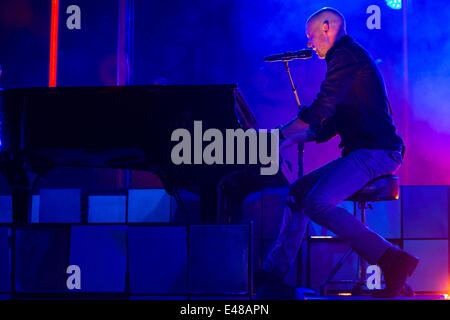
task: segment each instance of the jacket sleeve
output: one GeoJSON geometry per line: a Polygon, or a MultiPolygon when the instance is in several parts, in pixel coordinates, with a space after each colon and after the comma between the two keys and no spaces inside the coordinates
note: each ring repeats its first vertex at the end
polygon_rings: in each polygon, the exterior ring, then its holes
{"type": "Polygon", "coordinates": [[[315,133],[315,139],[316,143],[320,143],[325,142],[335,137],[337,134],[336,120],[335,116],[333,116],[329,118],[324,120],[320,125],[316,126],[314,126],[315,130],[313,130],[315,133]]]}
{"type": "Polygon", "coordinates": [[[336,106],[341,102],[348,92],[352,85],[359,68],[358,62],[346,48],[338,48],[332,55],[327,65],[327,71],[325,80],[322,82],[320,90],[312,104],[308,107],[301,110],[298,115],[299,119],[311,125],[321,125],[322,121],[332,116],[336,110],[336,106]]]}

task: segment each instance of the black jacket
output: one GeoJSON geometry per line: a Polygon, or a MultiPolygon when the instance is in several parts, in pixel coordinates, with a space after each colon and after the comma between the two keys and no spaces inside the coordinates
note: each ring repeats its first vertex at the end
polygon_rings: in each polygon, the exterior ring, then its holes
{"type": "Polygon", "coordinates": [[[403,146],[402,138],[395,133],[396,129],[392,120],[389,102],[387,97],[383,79],[376,65],[366,51],[349,36],[345,36],[334,44],[326,54],[327,71],[325,80],[322,82],[320,91],[311,106],[302,108],[298,115],[299,119],[309,124],[316,134],[316,143],[328,141],[339,133],[341,140],[340,148],[343,148],[342,152],[343,156],[357,149],[371,149],[400,150],[403,146]]]}

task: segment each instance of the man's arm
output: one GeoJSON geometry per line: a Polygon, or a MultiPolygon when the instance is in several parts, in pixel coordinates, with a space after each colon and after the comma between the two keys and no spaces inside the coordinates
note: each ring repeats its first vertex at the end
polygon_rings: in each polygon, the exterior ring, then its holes
{"type": "Polygon", "coordinates": [[[325,80],[321,83],[321,88],[311,106],[304,108],[299,112],[298,117],[304,122],[317,127],[324,120],[329,118],[336,113],[336,107],[344,98],[346,96],[352,85],[360,66],[356,60],[346,48],[338,48],[333,54],[327,66],[327,72],[325,80]]]}
{"type": "Polygon", "coordinates": [[[323,142],[329,140],[337,134],[334,120],[325,121],[333,117],[336,111],[336,107],[346,95],[351,87],[359,68],[359,65],[355,58],[344,48],[336,50],[328,63],[328,68],[325,80],[322,82],[320,91],[311,106],[302,109],[299,113],[297,117],[281,127],[280,131],[282,139],[281,147],[286,148],[291,145],[311,141],[323,142]]]}
{"type": "Polygon", "coordinates": [[[336,136],[337,134],[336,116],[333,116],[327,119],[326,119],[322,122],[320,126],[318,126],[315,132],[315,142],[320,143],[328,141],[336,136]]]}
{"type": "Polygon", "coordinates": [[[315,141],[315,133],[311,130],[310,125],[304,122],[296,117],[292,120],[283,126],[279,127],[281,140],[281,149],[285,149],[294,144],[298,144],[303,143],[310,141],[315,141]]]}

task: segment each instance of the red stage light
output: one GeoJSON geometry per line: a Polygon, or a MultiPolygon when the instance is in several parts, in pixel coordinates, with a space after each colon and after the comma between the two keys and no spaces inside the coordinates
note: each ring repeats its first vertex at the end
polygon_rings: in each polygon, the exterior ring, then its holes
{"type": "Polygon", "coordinates": [[[52,0],[51,13],[51,23],[50,46],[50,53],[49,76],[49,87],[56,87],[57,69],[57,52],[58,30],[58,18],[59,4],[59,0],[52,0]]]}

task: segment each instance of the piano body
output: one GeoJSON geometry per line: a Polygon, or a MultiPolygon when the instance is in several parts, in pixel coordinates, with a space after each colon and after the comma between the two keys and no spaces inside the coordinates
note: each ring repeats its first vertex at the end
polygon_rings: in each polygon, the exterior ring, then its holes
{"type": "Polygon", "coordinates": [[[171,149],[177,142],[171,142],[171,135],[174,129],[185,128],[192,132],[194,120],[202,120],[203,131],[209,128],[216,128],[222,131],[240,127],[244,129],[256,127],[256,121],[252,112],[241,95],[236,85],[162,86],[146,86],[24,88],[3,90],[0,94],[0,140],[0,170],[12,188],[13,224],[27,223],[30,215],[31,189],[34,177],[42,177],[55,166],[78,166],[148,170],[158,175],[168,193],[172,194],[181,189],[185,189],[200,195],[202,220],[206,222],[216,222],[217,206],[217,187],[221,178],[228,173],[247,165],[174,165],[170,159],[171,149]]]}

